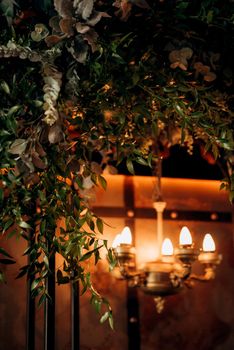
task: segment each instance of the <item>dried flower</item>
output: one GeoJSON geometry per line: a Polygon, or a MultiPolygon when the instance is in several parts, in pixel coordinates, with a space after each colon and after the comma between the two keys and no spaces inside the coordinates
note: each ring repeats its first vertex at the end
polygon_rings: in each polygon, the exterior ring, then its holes
{"type": "Polygon", "coordinates": [[[45,25],[40,23],[41,24],[36,24],[33,32],[31,32],[31,36],[32,40],[37,41],[35,42],[39,42],[45,38],[49,33],[49,31],[45,25]]]}
{"type": "Polygon", "coordinates": [[[171,51],[169,55],[169,59],[171,63],[170,67],[174,69],[178,67],[183,70],[187,70],[188,65],[188,61],[187,60],[191,58],[193,53],[193,50],[187,47],[186,47],[179,50],[175,50],[171,51]]]}
{"type": "Polygon", "coordinates": [[[44,118],[45,123],[51,126],[58,120],[58,112],[56,108],[57,101],[59,94],[62,82],[62,73],[58,71],[56,67],[55,66],[48,63],[47,63],[43,65],[43,78],[45,85],[43,86],[44,96],[44,101],[43,108],[45,112],[44,113],[45,117],[44,118]]]}

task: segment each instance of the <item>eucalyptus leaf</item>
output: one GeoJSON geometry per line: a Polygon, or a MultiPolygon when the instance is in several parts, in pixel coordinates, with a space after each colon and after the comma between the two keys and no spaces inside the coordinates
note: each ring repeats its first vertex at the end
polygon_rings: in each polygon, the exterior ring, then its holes
{"type": "MultiPolygon", "coordinates": [[[[106,189],[108,177],[103,177],[101,172],[114,173],[126,166],[130,174],[134,174],[134,164],[148,166],[155,162],[155,153],[169,154],[171,146],[182,142],[191,154],[194,144],[198,144],[205,159],[204,151],[213,152],[227,175],[223,182],[222,188],[228,191],[233,202],[234,177],[232,168],[233,160],[233,101],[232,90],[233,76],[230,64],[233,53],[233,1],[220,2],[207,0],[198,2],[193,6],[189,1],[179,0],[175,2],[135,0],[123,1],[63,0],[40,0],[25,1],[1,0],[0,5],[1,18],[0,73],[0,139],[1,180],[0,193],[0,221],[3,235],[9,240],[15,234],[29,246],[24,252],[31,263],[19,270],[18,278],[26,274],[35,280],[32,292],[33,297],[38,296],[39,303],[50,300],[45,279],[49,276],[49,258],[61,255],[63,262],[59,267],[58,280],[62,283],[82,281],[84,292],[89,291],[92,296],[91,303],[99,313],[102,304],[107,308],[106,319],[113,328],[113,319],[110,304],[93,288],[91,263],[100,261],[100,247],[105,248],[110,270],[116,266],[116,260],[107,242],[99,237],[103,230],[103,222],[90,209],[89,204],[93,198],[92,191],[96,185],[106,189]],[[59,222],[63,228],[56,228],[59,222]]],[[[1,258],[13,260],[2,251],[1,258]]],[[[0,280],[5,280],[0,270],[0,280]]]]}
{"type": "Polygon", "coordinates": [[[9,153],[17,155],[21,155],[26,149],[28,142],[27,140],[23,139],[16,139],[11,145],[9,149],[9,153]]]}

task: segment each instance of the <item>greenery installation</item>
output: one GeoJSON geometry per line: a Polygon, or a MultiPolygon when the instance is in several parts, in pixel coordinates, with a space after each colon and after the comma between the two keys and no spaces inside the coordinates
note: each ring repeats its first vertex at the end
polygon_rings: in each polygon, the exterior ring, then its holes
{"type": "MultiPolygon", "coordinates": [[[[212,153],[214,158],[220,160],[223,166],[224,180],[222,187],[229,189],[231,202],[234,197],[233,154],[233,115],[231,111],[234,104],[233,89],[233,6],[233,1],[204,0],[200,1],[162,0],[158,1],[132,0],[1,0],[0,37],[0,156],[1,166],[0,201],[1,205],[0,222],[2,240],[17,235],[28,241],[28,249],[23,253],[29,257],[28,264],[19,270],[19,276],[27,275],[33,277],[32,294],[39,297],[39,304],[49,297],[45,281],[50,274],[50,262],[57,252],[64,258],[64,265],[57,272],[58,284],[80,280],[85,290],[91,290],[91,301],[99,311],[103,303],[106,308],[101,320],[109,319],[112,325],[112,315],[110,306],[93,287],[86,262],[90,260],[97,263],[100,258],[99,250],[104,244],[111,267],[115,262],[106,241],[102,239],[103,221],[92,212],[88,202],[90,189],[97,185],[107,187],[102,172],[115,173],[118,164],[125,162],[129,172],[134,173],[134,163],[149,166],[165,147],[179,143],[192,152],[194,142],[199,142],[204,151],[212,153]],[[62,219],[62,227],[56,228],[62,219]]],[[[4,249],[0,248],[2,264],[15,262],[4,249]]],[[[5,279],[2,267],[0,278],[4,283],[5,279]]]]}

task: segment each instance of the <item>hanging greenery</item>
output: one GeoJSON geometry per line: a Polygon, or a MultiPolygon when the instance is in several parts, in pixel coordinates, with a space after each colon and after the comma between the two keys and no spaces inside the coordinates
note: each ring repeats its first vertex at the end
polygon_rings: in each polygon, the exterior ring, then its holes
{"type": "MultiPolygon", "coordinates": [[[[21,268],[19,276],[26,274],[34,277],[32,292],[34,296],[40,295],[40,303],[48,297],[45,280],[50,273],[50,260],[58,253],[64,258],[63,268],[57,271],[57,284],[80,280],[85,288],[91,291],[93,303],[99,311],[103,302],[108,308],[101,321],[108,319],[112,325],[112,314],[110,306],[93,287],[85,260],[94,259],[96,264],[100,258],[99,251],[102,246],[106,247],[109,263],[113,267],[115,262],[106,241],[102,239],[103,221],[94,214],[89,206],[90,189],[97,185],[106,188],[106,180],[101,173],[115,173],[119,163],[125,162],[130,173],[134,173],[134,163],[150,166],[155,155],[163,148],[179,143],[192,152],[193,143],[199,141],[205,151],[213,154],[214,159],[222,159],[225,176],[222,186],[229,190],[231,202],[234,198],[233,145],[233,63],[234,3],[230,0],[177,1],[163,0],[156,1],[136,0],[97,1],[91,0],[2,0],[0,4],[1,19],[0,24],[0,156],[1,162],[0,203],[1,207],[0,224],[2,239],[17,235],[28,241],[28,247],[24,253],[29,256],[29,263],[21,268]]],[[[13,259],[4,249],[0,247],[1,263],[14,263],[13,259]]],[[[0,278],[3,282],[6,278],[1,270],[0,278]]]]}

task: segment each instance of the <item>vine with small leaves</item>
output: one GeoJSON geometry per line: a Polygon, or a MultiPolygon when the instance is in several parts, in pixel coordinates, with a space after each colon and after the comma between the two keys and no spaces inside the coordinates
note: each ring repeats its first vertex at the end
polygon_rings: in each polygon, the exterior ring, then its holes
{"type": "MultiPolygon", "coordinates": [[[[50,274],[50,260],[59,253],[65,262],[56,271],[58,285],[80,280],[83,285],[83,292],[90,290],[91,302],[99,313],[105,307],[101,322],[108,320],[113,327],[112,311],[108,302],[95,290],[86,261],[94,259],[95,265],[100,260],[100,248],[105,248],[111,269],[115,264],[114,256],[102,236],[104,223],[92,210],[89,201],[94,187],[99,185],[105,189],[107,184],[102,172],[115,174],[119,164],[125,162],[129,172],[134,173],[135,163],[150,167],[155,155],[177,143],[185,146],[191,154],[196,142],[215,159],[221,161],[225,177],[221,187],[229,190],[231,202],[234,198],[233,151],[233,106],[234,102],[233,87],[233,29],[232,1],[173,1],[119,0],[115,1],[87,0],[62,0],[24,1],[2,0],[0,6],[0,106],[0,156],[1,162],[0,185],[0,227],[3,239],[17,235],[29,242],[24,254],[29,257],[29,263],[20,269],[18,277],[26,275],[33,277],[32,296],[39,296],[39,304],[49,297],[45,281],[50,274]]],[[[11,264],[15,261],[4,248],[0,248],[0,264],[11,264]]],[[[0,272],[0,280],[5,281],[3,268],[0,272]]]]}

